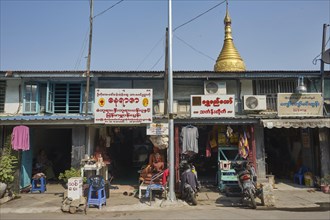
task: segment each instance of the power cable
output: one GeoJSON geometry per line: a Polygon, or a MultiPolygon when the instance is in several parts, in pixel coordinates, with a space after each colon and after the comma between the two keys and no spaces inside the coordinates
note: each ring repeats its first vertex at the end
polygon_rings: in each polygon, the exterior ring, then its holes
{"type": "Polygon", "coordinates": [[[88,33],[89,29],[87,29],[85,36],[85,38],[83,42],[82,46],[80,50],[80,51],[79,55],[80,54],[76,61],[75,66],[75,70],[78,70],[78,68],[80,65],[83,55],[84,52],[86,48],[88,40],[88,33]]]}
{"type": "Polygon", "coordinates": [[[163,39],[164,41],[164,37],[162,37],[153,47],[151,50],[144,58],[140,63],[136,69],[138,70],[140,67],[144,62],[151,54],[153,51],[159,44],[163,39]]]}
{"type": "Polygon", "coordinates": [[[226,2],[226,0],[225,0],[221,2],[211,8],[195,17],[180,25],[174,29],[173,30],[174,33],[177,29],[182,27],[195,20],[205,14],[214,9],[222,4],[226,2]]]}
{"type": "MultiPolygon", "coordinates": [[[[319,58],[322,54],[322,52],[316,56],[312,61],[313,64],[316,65],[317,65],[317,61],[321,59],[318,59],[318,56],[319,58]]],[[[325,44],[326,47],[329,42],[330,40],[330,37],[329,37],[325,44]]]]}
{"type": "Polygon", "coordinates": [[[95,17],[99,16],[103,14],[112,8],[124,1],[125,0],[121,0],[119,1],[113,5],[101,12],[94,16],[93,18],[97,18],[95,17]]]}
{"type": "MultiPolygon", "coordinates": [[[[200,17],[214,9],[222,4],[226,2],[226,0],[225,0],[221,2],[212,7],[206,11],[200,14],[184,23],[178,26],[174,29],[173,28],[173,32],[182,27],[186,25],[200,17]]],[[[214,61],[214,59],[200,51],[196,49],[182,39],[177,36],[176,36],[177,38],[188,46],[195,51],[209,58],[214,61]]],[[[152,67],[150,70],[151,70],[158,64],[160,60],[164,55],[164,53],[156,62],[152,67]]]]}
{"type": "Polygon", "coordinates": [[[159,62],[164,56],[164,52],[162,55],[156,62],[149,70],[149,71],[153,70],[153,69],[159,62]]]}
{"type": "Polygon", "coordinates": [[[175,37],[183,43],[189,47],[196,52],[212,60],[213,61],[214,61],[216,60],[206,54],[198,50],[191,45],[189,44],[185,41],[176,35],[173,36],[175,37]]]}

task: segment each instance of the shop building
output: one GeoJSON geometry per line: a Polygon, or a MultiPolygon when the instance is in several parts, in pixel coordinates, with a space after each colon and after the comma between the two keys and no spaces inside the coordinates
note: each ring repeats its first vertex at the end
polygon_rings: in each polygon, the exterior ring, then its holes
{"type": "MultiPolygon", "coordinates": [[[[322,76],[319,71],[256,71],[246,70],[244,62],[233,43],[230,19],[227,7],[225,18],[225,37],[223,47],[214,67],[214,71],[173,71],[174,100],[175,158],[176,181],[178,181],[179,165],[183,153],[192,156],[201,181],[216,183],[219,167],[223,165],[219,160],[219,149],[226,146],[238,149],[229,157],[242,157],[251,161],[255,165],[259,179],[271,174],[283,178],[292,178],[292,174],[302,165],[309,167],[312,173],[319,176],[330,172],[329,162],[330,94],[330,72],[324,71],[324,91],[321,91],[322,76]],[[189,149],[183,147],[184,130],[189,127],[197,130],[197,148],[189,149]],[[302,76],[308,91],[298,95],[295,90],[302,76]],[[284,97],[295,97],[295,102],[290,102],[284,97]],[[307,106],[295,104],[307,100],[307,106]],[[240,145],[240,141],[244,141],[246,145],[240,145]],[[287,109],[282,108],[286,101],[287,109]]],[[[138,170],[147,160],[153,145],[147,133],[148,123],[111,122],[101,123],[95,121],[95,109],[100,108],[96,90],[123,90],[142,89],[152,91],[151,110],[151,119],[153,124],[168,124],[168,115],[166,109],[166,73],[161,71],[90,71],[90,86],[87,104],[85,98],[86,76],[84,71],[0,71],[0,144],[3,145],[7,137],[11,135],[14,127],[23,125],[29,127],[30,150],[21,152],[21,188],[29,184],[37,152],[41,149],[45,149],[54,166],[55,176],[71,167],[79,167],[86,154],[91,155],[95,152],[97,146],[105,147],[115,162],[116,172],[114,181],[120,184],[138,184],[138,170]]],[[[165,158],[168,150],[164,147],[163,151],[165,158]]]]}

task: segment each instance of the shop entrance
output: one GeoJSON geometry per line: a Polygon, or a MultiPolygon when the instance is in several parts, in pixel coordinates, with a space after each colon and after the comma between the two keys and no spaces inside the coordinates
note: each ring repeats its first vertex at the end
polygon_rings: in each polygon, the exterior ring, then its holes
{"type": "Polygon", "coordinates": [[[270,129],[265,129],[264,137],[265,137],[266,167],[267,174],[275,175],[276,178],[293,180],[293,174],[298,171],[301,166],[308,167],[310,171],[313,169],[313,165],[315,150],[313,146],[312,136],[307,133],[308,139],[303,142],[304,131],[299,128],[298,129],[292,128],[274,128],[270,129]]]}
{"type": "Polygon", "coordinates": [[[60,129],[52,128],[32,128],[30,134],[30,140],[31,144],[33,153],[33,161],[32,168],[35,173],[38,169],[37,165],[38,161],[38,155],[42,151],[44,151],[46,159],[49,163],[49,168],[48,179],[56,180],[59,175],[59,173],[63,172],[71,167],[71,157],[72,135],[72,129],[68,129],[58,128],[60,129]]]}
{"type": "Polygon", "coordinates": [[[111,184],[128,185],[137,185],[139,180],[139,172],[143,166],[148,164],[149,156],[153,150],[153,146],[151,142],[146,134],[146,127],[105,127],[105,131],[99,130],[99,138],[97,138],[95,146],[103,148],[107,156],[110,160],[110,164],[108,168],[110,175],[111,180],[111,184]],[[110,142],[108,144],[103,140],[109,138],[110,142]],[[106,138],[102,138],[104,135],[106,138]]]}

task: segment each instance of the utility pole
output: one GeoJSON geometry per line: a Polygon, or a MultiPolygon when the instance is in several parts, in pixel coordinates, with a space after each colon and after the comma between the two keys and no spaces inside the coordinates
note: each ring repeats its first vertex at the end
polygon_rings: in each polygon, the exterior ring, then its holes
{"type": "Polygon", "coordinates": [[[320,66],[321,78],[321,87],[322,95],[324,98],[324,59],[323,59],[324,57],[325,49],[326,30],[329,25],[330,24],[323,24],[323,32],[322,41],[321,58],[320,66]]]}
{"type": "Polygon", "coordinates": [[[166,35],[165,52],[165,66],[164,83],[164,115],[168,115],[168,28],[166,28],[166,35]]]}
{"type": "Polygon", "coordinates": [[[89,95],[90,85],[90,71],[91,57],[92,39],[93,21],[93,1],[95,0],[90,0],[90,25],[89,40],[89,44],[87,61],[87,65],[86,80],[85,98],[85,114],[87,117],[88,113],[89,95]]]}
{"type": "Polygon", "coordinates": [[[173,202],[176,198],[175,199],[174,182],[175,173],[174,166],[175,161],[174,158],[174,124],[173,103],[173,81],[172,60],[172,0],[168,0],[168,40],[169,44],[168,49],[168,94],[169,104],[168,109],[169,115],[168,113],[169,119],[168,117],[169,129],[169,199],[173,202]]]}

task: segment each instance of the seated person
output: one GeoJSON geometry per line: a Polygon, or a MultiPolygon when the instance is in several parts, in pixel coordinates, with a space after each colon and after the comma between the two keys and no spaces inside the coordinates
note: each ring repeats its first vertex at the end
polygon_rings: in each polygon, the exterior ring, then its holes
{"type": "Polygon", "coordinates": [[[52,180],[56,179],[55,176],[53,169],[53,165],[51,161],[48,158],[46,153],[44,149],[41,149],[38,154],[37,156],[37,160],[36,167],[38,171],[44,173],[46,176],[47,180],[52,180]]]}
{"type": "MultiPolygon", "coordinates": [[[[155,153],[154,158],[151,165],[150,164],[145,168],[141,171],[140,176],[140,180],[144,180],[146,183],[150,182],[153,175],[160,172],[164,170],[165,166],[161,156],[159,153],[155,153]]],[[[160,180],[155,180],[156,182],[161,180],[159,179],[160,180]]]]}
{"type": "Polygon", "coordinates": [[[192,172],[191,165],[187,164],[185,164],[184,169],[185,170],[181,175],[180,182],[181,180],[180,187],[181,198],[184,199],[185,199],[187,195],[186,194],[186,190],[189,186],[190,185],[192,189],[196,192],[198,191],[199,187],[199,183],[197,179],[197,175],[192,172]]]}
{"type": "MultiPolygon", "coordinates": [[[[149,162],[148,165],[150,166],[154,165],[153,164],[156,160],[156,158],[155,157],[157,153],[160,154],[160,151],[158,147],[153,147],[153,152],[154,153],[150,154],[149,158],[149,162]]],[[[160,159],[163,163],[164,161],[164,159],[162,155],[160,155],[161,158],[160,159]]]]}

